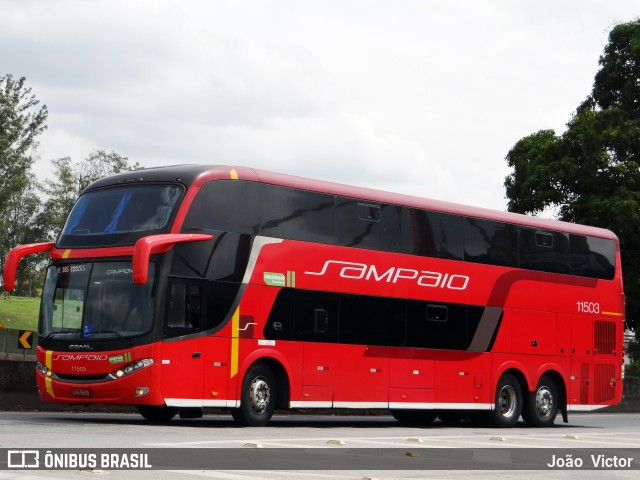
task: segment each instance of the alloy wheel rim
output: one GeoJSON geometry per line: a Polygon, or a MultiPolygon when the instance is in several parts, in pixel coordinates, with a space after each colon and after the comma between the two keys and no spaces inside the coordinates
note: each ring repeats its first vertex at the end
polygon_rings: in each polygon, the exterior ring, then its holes
{"type": "Polygon", "coordinates": [[[511,417],[514,413],[516,408],[517,398],[516,394],[515,389],[512,385],[504,385],[500,391],[498,399],[498,404],[499,410],[501,415],[505,417],[511,417]]]}
{"type": "Polygon", "coordinates": [[[551,391],[548,387],[544,386],[538,389],[536,393],[536,408],[539,414],[543,417],[549,415],[552,409],[553,405],[553,395],[551,391]]]}
{"type": "Polygon", "coordinates": [[[267,409],[270,401],[270,387],[266,380],[262,377],[256,377],[251,384],[250,389],[250,403],[252,408],[255,412],[262,413],[267,409]]]}

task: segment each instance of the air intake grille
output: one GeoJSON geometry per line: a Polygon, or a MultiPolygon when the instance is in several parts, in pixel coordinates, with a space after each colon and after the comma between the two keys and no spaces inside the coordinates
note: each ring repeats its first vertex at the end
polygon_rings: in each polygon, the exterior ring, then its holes
{"type": "Polygon", "coordinates": [[[597,354],[602,355],[610,355],[614,353],[616,340],[616,323],[608,321],[596,320],[595,323],[595,330],[594,334],[595,340],[595,346],[597,354]]]}

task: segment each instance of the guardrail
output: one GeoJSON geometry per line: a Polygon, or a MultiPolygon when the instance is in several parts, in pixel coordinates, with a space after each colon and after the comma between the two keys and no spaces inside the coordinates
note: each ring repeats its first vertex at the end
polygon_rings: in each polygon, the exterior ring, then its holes
{"type": "Polygon", "coordinates": [[[5,328],[0,328],[0,360],[25,361],[35,361],[36,357],[37,337],[37,333],[33,331],[9,329],[5,328]]]}

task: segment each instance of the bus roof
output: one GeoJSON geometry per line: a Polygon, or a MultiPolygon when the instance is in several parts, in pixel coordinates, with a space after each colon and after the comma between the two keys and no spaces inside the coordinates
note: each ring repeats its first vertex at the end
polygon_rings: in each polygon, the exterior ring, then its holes
{"type": "Polygon", "coordinates": [[[258,176],[261,182],[329,193],[344,196],[390,204],[406,206],[440,212],[526,226],[548,230],[552,230],[618,240],[617,236],[612,232],[606,229],[510,212],[501,211],[408,195],[342,184],[311,179],[259,170],[254,170],[258,176]]]}
{"type": "Polygon", "coordinates": [[[276,185],[355,198],[375,202],[404,206],[525,226],[530,227],[618,240],[614,233],[606,229],[521,214],[506,212],[403,194],[308,178],[237,166],[207,165],[173,165],[175,166],[158,167],[122,173],[98,180],[89,186],[87,190],[131,183],[164,182],[178,182],[188,187],[204,183],[209,180],[228,178],[236,178],[276,185]],[[236,175],[235,177],[228,174],[233,171],[236,175]]]}

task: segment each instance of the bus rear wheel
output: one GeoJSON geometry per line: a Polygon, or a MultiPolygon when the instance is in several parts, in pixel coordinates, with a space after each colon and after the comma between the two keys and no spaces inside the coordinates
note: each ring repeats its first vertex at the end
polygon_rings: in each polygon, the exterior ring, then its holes
{"type": "Polygon", "coordinates": [[[554,422],[559,409],[559,397],[558,388],[555,381],[549,375],[543,375],[540,379],[534,392],[529,392],[527,400],[522,413],[523,418],[527,426],[534,427],[546,427],[551,426],[554,422]]]}
{"type": "Polygon", "coordinates": [[[500,379],[496,388],[494,407],[490,415],[491,422],[494,426],[502,428],[507,428],[515,426],[520,416],[523,406],[523,397],[521,385],[516,377],[506,372],[500,379]]]}
{"type": "Polygon", "coordinates": [[[178,408],[174,407],[161,406],[157,406],[139,405],[137,408],[139,413],[147,420],[151,422],[158,423],[165,423],[170,421],[178,412],[178,408]]]}
{"type": "Polygon", "coordinates": [[[275,409],[276,403],[276,378],[271,368],[267,365],[263,363],[258,363],[251,366],[244,377],[242,386],[240,407],[231,409],[232,416],[238,425],[247,426],[264,426],[269,422],[275,409]]]}

